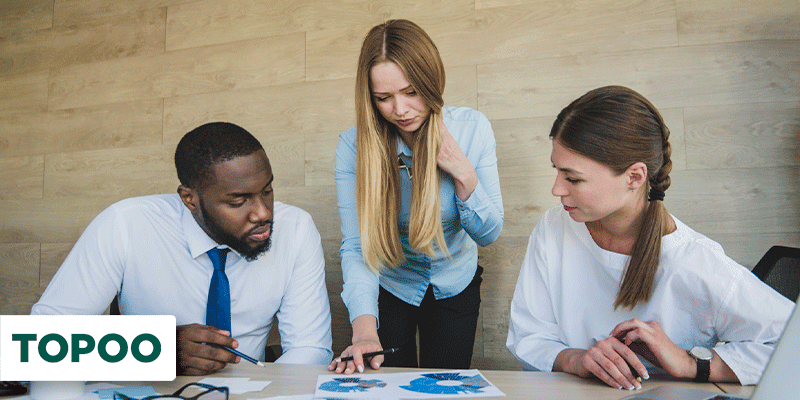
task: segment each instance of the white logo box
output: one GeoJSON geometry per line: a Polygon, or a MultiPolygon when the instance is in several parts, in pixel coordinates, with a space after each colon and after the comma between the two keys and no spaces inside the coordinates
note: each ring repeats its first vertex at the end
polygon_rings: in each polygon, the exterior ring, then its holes
{"type": "Polygon", "coordinates": [[[176,374],[176,320],[174,316],[59,315],[7,316],[0,316],[0,381],[173,381],[176,374]],[[93,350],[87,352],[91,341],[95,341],[93,350]],[[160,353],[154,350],[154,344],[160,345],[160,353]],[[27,347],[27,361],[23,361],[27,347]],[[36,336],[35,340],[29,340],[32,334],[36,336]],[[78,349],[72,346],[75,339],[78,349]],[[78,362],[72,361],[76,355],[78,362]],[[123,353],[121,347],[127,347],[123,353]]]}

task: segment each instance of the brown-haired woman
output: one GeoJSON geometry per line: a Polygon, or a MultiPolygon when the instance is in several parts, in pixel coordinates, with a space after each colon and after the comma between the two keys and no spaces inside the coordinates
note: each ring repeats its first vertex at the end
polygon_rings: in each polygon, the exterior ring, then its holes
{"type": "MultiPolygon", "coordinates": [[[[469,368],[480,301],[481,268],[477,264],[477,244],[486,246],[499,236],[503,223],[503,209],[496,163],[495,142],[490,124],[484,115],[472,109],[444,107],[442,96],[445,84],[444,68],[436,46],[420,27],[408,20],[391,20],[373,27],[363,41],[356,76],[356,126],[340,135],[336,153],[336,173],[337,193],[343,239],[341,249],[344,288],[342,296],[350,314],[353,330],[352,345],[343,351],[342,356],[354,356],[354,361],[331,363],[330,369],[342,374],[364,370],[364,353],[393,348],[399,349],[385,358],[386,366],[417,366],[416,332],[419,328],[420,352],[419,366],[444,368],[469,368]]],[[[371,367],[378,368],[384,361],[384,355],[369,359],[371,367]]]]}
{"type": "Polygon", "coordinates": [[[794,304],[755,277],[752,273],[726,256],[719,244],[696,232],[668,213],[662,201],[670,185],[671,155],[669,132],[656,108],[640,94],[626,87],[608,86],[588,92],[561,111],[551,129],[551,160],[558,173],[551,193],[561,198],[562,206],[548,210],[532,232],[511,307],[507,346],[525,369],[562,371],[585,377],[596,376],[612,387],[631,389],[642,387],[633,374],[648,378],[648,363],[672,375],[701,381],[757,383],[794,304]]]}

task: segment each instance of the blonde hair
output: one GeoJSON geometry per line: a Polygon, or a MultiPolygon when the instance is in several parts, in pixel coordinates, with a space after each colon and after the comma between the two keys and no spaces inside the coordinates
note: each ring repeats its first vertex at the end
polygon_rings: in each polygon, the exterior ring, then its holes
{"type": "MultiPolygon", "coordinates": [[[[607,86],[590,91],[574,101],[560,112],[551,130],[550,137],[568,149],[607,166],[617,174],[621,174],[638,161],[647,165],[648,183],[643,192],[646,197],[650,188],[663,193],[670,187],[671,157],[670,132],[656,108],[643,96],[629,88],[618,86],[607,86]]],[[[639,302],[648,302],[654,289],[656,275],[659,263],[662,237],[667,233],[669,217],[665,207],[659,198],[651,198],[649,203],[614,303],[615,309],[621,306],[633,309],[639,302]]]]}
{"type": "Polygon", "coordinates": [[[444,67],[435,44],[419,26],[408,20],[390,20],[372,28],[364,39],[358,62],[355,91],[357,142],[357,207],[362,253],[367,265],[376,272],[386,267],[395,267],[405,261],[398,225],[401,195],[397,153],[397,128],[383,118],[373,102],[370,81],[370,71],[377,64],[387,61],[394,62],[402,71],[417,93],[431,109],[430,115],[414,136],[414,143],[407,143],[413,152],[415,161],[412,168],[412,200],[409,225],[409,243],[412,248],[431,257],[436,257],[435,244],[442,254],[449,255],[442,228],[440,201],[439,172],[436,160],[441,145],[441,134],[438,122],[441,118],[445,80],[444,67]]]}

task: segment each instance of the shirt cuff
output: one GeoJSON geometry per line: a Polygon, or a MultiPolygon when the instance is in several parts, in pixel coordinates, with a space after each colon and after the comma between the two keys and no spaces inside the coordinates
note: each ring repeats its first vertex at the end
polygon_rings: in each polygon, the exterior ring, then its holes
{"type": "Polygon", "coordinates": [[[362,315],[373,315],[378,321],[378,313],[377,296],[373,298],[367,294],[363,294],[350,300],[347,304],[351,325],[354,319],[362,315]]]}
{"type": "Polygon", "coordinates": [[[473,213],[491,203],[491,201],[479,181],[478,183],[468,199],[465,201],[461,201],[456,195],[455,197],[456,203],[462,218],[466,216],[462,213],[473,213]]]}

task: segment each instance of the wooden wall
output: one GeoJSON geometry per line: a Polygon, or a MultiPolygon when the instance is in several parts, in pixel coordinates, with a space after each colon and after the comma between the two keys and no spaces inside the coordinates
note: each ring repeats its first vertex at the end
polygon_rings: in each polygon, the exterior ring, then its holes
{"type": "Polygon", "coordinates": [[[354,124],[354,73],[360,42],[370,27],[389,18],[409,18],[421,25],[437,43],[447,69],[446,104],[473,107],[485,113],[495,128],[506,217],[504,231],[496,243],[480,251],[484,274],[482,313],[475,347],[476,365],[486,368],[519,368],[505,348],[510,301],[529,234],[544,210],[559,203],[549,192],[554,176],[549,159],[548,130],[560,108],[588,90],[606,84],[626,85],[640,91],[661,109],[671,129],[675,165],[666,204],[678,218],[723,244],[730,256],[750,268],[772,244],[800,246],[800,7],[797,0],[735,1],[731,0],[175,0],[1,0],[0,11],[0,314],[27,314],[85,226],[111,202],[132,196],[175,191],[177,183],[171,158],[177,141],[185,132],[207,121],[232,121],[254,133],[265,145],[276,175],[276,198],[311,212],[323,237],[334,322],[334,350],[337,354],[349,341],[349,323],[339,295],[341,286],[338,249],[341,237],[335,198],[333,160],[338,134],[354,124]]]}

